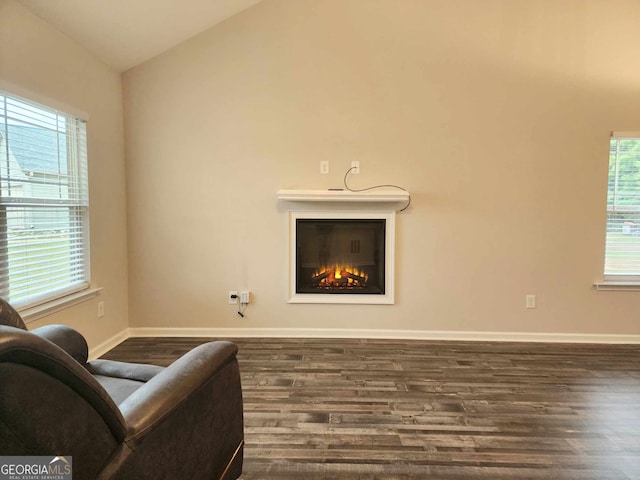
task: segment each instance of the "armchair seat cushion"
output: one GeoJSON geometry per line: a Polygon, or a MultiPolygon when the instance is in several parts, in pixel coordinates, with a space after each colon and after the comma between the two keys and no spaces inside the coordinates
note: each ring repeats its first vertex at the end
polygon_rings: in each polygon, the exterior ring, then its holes
{"type": "Polygon", "coordinates": [[[128,363],[108,360],[102,360],[98,359],[88,363],[86,366],[87,369],[107,392],[117,405],[119,405],[134,392],[148,381],[164,370],[163,367],[152,365],[128,363]]]}
{"type": "Polygon", "coordinates": [[[146,382],[150,380],[166,368],[154,365],[130,363],[108,360],[98,359],[90,362],[86,365],[87,370],[94,375],[101,375],[110,377],[121,378],[142,382],[146,382]]]}

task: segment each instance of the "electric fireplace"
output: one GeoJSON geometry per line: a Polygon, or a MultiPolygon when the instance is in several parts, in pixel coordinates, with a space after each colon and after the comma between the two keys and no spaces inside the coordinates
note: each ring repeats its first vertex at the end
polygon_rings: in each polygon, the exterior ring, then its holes
{"type": "Polygon", "coordinates": [[[291,258],[290,303],[393,303],[393,282],[394,212],[336,212],[291,212],[291,223],[290,254],[291,258]]]}

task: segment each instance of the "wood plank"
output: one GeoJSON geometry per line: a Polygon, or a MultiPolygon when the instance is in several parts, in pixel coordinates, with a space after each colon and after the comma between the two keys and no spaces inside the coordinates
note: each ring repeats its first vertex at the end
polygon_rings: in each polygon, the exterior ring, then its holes
{"type": "MultiPolygon", "coordinates": [[[[238,344],[244,396],[246,447],[243,480],[268,479],[358,479],[385,480],[419,478],[452,479],[506,479],[599,480],[640,478],[640,346],[479,342],[444,342],[348,339],[240,339],[230,339],[238,344]]],[[[102,358],[167,365],[208,338],[130,338],[102,358]]]]}

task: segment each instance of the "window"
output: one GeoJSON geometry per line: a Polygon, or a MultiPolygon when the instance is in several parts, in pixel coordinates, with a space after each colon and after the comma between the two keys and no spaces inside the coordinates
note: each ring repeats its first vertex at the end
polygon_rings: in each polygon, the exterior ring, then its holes
{"type": "Polygon", "coordinates": [[[620,132],[613,132],[610,141],[609,179],[608,184],[606,240],[604,279],[639,281],[640,277],[640,133],[620,132]]]}
{"type": "Polygon", "coordinates": [[[82,289],[89,286],[87,157],[86,152],[86,126],[84,121],[53,109],[10,95],[0,91],[0,296],[19,308],[34,306],[82,289]]]}

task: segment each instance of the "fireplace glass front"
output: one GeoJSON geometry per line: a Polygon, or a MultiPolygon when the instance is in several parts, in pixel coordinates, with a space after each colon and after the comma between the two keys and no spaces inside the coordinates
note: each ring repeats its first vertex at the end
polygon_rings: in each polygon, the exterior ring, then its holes
{"type": "Polygon", "coordinates": [[[296,293],[305,294],[350,294],[385,295],[385,243],[386,219],[300,219],[296,219],[296,293]]]}

